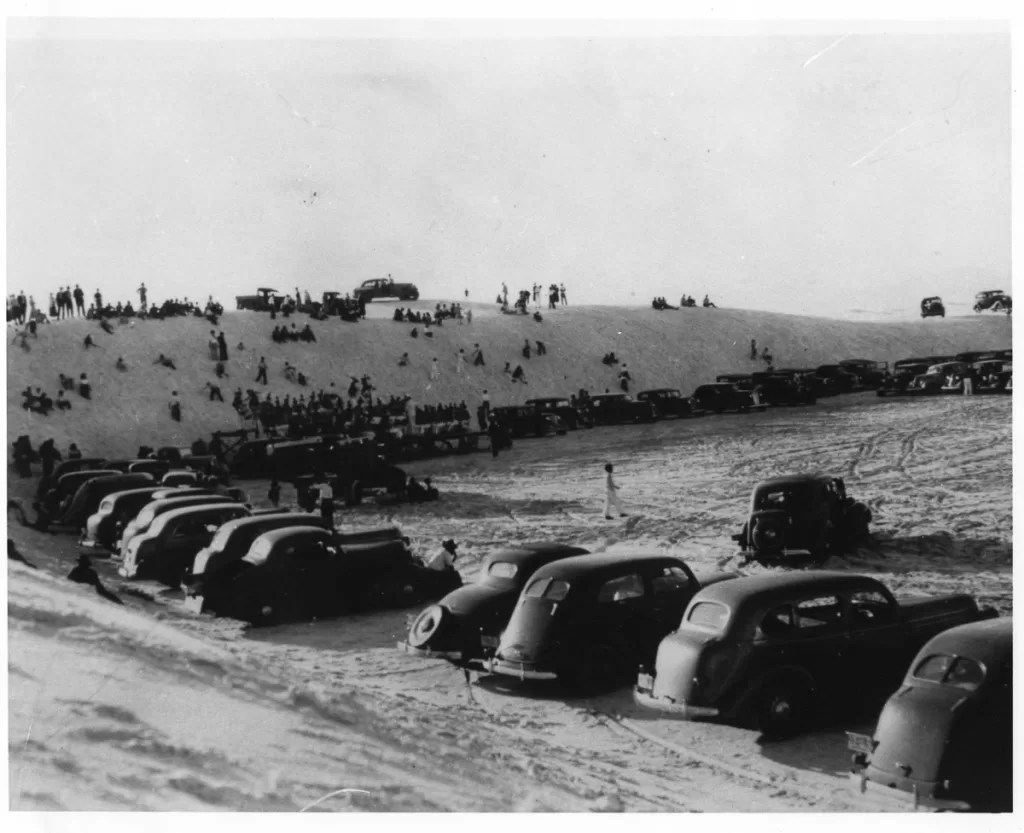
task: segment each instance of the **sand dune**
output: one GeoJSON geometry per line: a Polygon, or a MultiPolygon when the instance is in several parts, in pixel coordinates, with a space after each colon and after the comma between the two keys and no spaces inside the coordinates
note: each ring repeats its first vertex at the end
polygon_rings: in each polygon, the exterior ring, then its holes
{"type": "MultiPolygon", "coordinates": [[[[854,357],[893,361],[906,356],[1010,347],[1012,322],[1004,316],[979,316],[908,322],[855,322],[740,310],[701,308],[659,312],[652,309],[576,306],[545,313],[543,323],[528,317],[499,315],[492,304],[469,304],[475,315],[472,325],[444,324],[431,339],[409,337],[412,325],[390,322],[393,303],[372,304],[369,319],[361,323],[312,322],[318,343],[273,344],[269,335],[275,323],[263,314],[230,312],[220,322],[230,348],[229,378],[220,381],[226,403],[208,402],[202,389],[207,381],[217,383],[207,351],[208,322],[194,318],[139,322],[106,335],[94,322],[70,321],[42,327],[29,352],[8,345],[8,441],[27,433],[35,443],[52,436],[61,450],[74,441],[88,453],[128,455],[140,445],[184,444],[217,430],[239,427],[229,403],[234,386],[253,387],[259,356],[266,356],[271,369],[268,390],[276,396],[297,395],[304,390],[281,375],[286,360],[308,375],[311,388],[347,388],[350,376],[371,375],[378,395],[409,394],[418,404],[464,400],[475,409],[485,388],[495,404],[515,404],[533,396],[566,395],[583,387],[595,392],[616,388],[617,369],[601,365],[600,357],[611,349],[629,367],[636,389],[671,385],[687,393],[717,374],[762,369],[764,364],[747,359],[750,338],[771,350],[777,366],[807,366],[854,357]],[[75,377],[85,371],[93,384],[93,398],[89,403],[72,393],[73,411],[43,417],[22,410],[20,392],[27,385],[39,385],[55,396],[60,372],[75,377]],[[469,352],[477,341],[483,347],[487,367],[469,367],[464,378],[455,375],[455,355],[460,347],[469,352]],[[525,360],[520,354],[524,339],[545,341],[549,354],[525,360]],[[524,366],[527,385],[513,384],[501,371],[506,361],[524,366]],[[170,420],[166,404],[176,389],[184,403],[182,424],[170,420]],[[160,352],[174,359],[177,371],[152,364],[160,352]],[[430,359],[438,356],[443,378],[429,381],[430,359]],[[123,356],[131,370],[121,373],[113,368],[118,356],[123,356]],[[397,361],[402,352],[410,352],[411,366],[399,369],[397,361]],[[89,332],[98,346],[84,351],[82,341],[89,332]]],[[[432,300],[414,304],[420,311],[433,308],[432,300]]],[[[304,326],[306,315],[282,322],[304,326]]]]}

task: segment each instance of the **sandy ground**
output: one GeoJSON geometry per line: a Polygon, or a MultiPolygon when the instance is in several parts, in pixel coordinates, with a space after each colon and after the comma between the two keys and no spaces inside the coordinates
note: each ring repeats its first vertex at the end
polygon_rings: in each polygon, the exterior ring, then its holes
{"type": "MultiPolygon", "coordinates": [[[[568,700],[553,686],[503,684],[395,650],[417,609],[259,630],[183,613],[178,592],[126,595],[123,610],[49,575],[68,570],[76,550],[70,538],[43,536],[15,527],[10,533],[43,573],[10,566],[11,806],[17,809],[297,809],[343,786],[369,790],[333,796],[317,809],[480,810],[848,811],[870,809],[847,791],[844,729],[870,729],[871,719],[858,718],[788,742],[762,743],[755,732],[708,723],[688,723],[643,712],[632,705],[628,689],[594,699],[568,700]]],[[[443,494],[438,504],[347,509],[343,521],[358,527],[397,522],[424,552],[450,536],[460,542],[460,566],[467,578],[492,547],[547,539],[579,543],[594,550],[637,548],[680,555],[696,570],[737,567],[733,542],[755,480],[776,473],[821,469],[844,475],[850,493],[873,507],[875,520],[871,545],[826,567],[875,574],[898,594],[968,592],[1007,615],[1012,614],[1011,397],[884,399],[864,394],[824,401],[815,407],[623,428],[605,428],[521,443],[495,461],[487,453],[410,465],[410,473],[431,473],[443,494]],[[630,518],[604,522],[601,512],[602,463],[614,462],[630,518]]],[[[108,563],[99,570],[124,594],[108,563]]],[[[27,482],[11,481],[12,494],[26,489],[27,482]]],[[[263,484],[249,483],[251,495],[263,495],[263,484]]]]}

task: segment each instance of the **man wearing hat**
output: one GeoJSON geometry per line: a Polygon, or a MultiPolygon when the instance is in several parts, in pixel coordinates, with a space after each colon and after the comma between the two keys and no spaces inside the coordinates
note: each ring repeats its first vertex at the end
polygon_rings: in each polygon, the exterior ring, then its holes
{"type": "Polygon", "coordinates": [[[442,542],[442,549],[427,561],[426,567],[439,571],[450,570],[454,570],[455,561],[457,556],[457,545],[452,538],[442,542]]]}

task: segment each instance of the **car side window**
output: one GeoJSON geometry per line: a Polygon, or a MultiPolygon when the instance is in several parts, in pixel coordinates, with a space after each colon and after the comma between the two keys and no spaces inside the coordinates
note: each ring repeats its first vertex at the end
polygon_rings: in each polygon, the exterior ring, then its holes
{"type": "Polygon", "coordinates": [[[608,602],[613,603],[638,598],[644,596],[644,586],[641,577],[635,573],[608,581],[601,587],[598,593],[598,602],[603,603],[608,602]]]}
{"type": "Polygon", "coordinates": [[[793,606],[788,604],[779,606],[769,610],[755,631],[755,640],[775,638],[788,635],[795,630],[793,606]]]}
{"type": "Polygon", "coordinates": [[[842,620],[842,607],[839,597],[829,595],[805,600],[798,603],[795,608],[795,624],[798,630],[805,630],[840,625],[842,620]]]}
{"type": "Polygon", "coordinates": [[[655,599],[670,596],[674,596],[686,591],[689,587],[690,581],[684,570],[678,567],[666,567],[657,575],[652,578],[652,591],[655,599]]]}
{"type": "Polygon", "coordinates": [[[894,606],[884,594],[878,591],[857,591],[851,595],[850,600],[851,621],[854,626],[875,625],[891,622],[895,616],[894,606]]]}

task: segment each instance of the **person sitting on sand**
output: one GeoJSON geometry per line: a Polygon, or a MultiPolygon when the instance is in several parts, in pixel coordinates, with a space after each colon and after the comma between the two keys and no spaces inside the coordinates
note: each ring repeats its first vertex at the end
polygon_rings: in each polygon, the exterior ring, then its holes
{"type": "MultiPolygon", "coordinates": [[[[17,561],[33,569],[39,569],[36,565],[30,562],[18,551],[14,542],[11,538],[8,538],[8,543],[7,547],[9,560],[17,561]]],[[[9,501],[8,509],[10,507],[11,501],[9,501]]]]}
{"type": "Polygon", "coordinates": [[[91,386],[87,378],[86,373],[82,373],[79,378],[78,389],[79,394],[85,399],[91,399],[91,386]]]}
{"type": "Polygon", "coordinates": [[[120,371],[127,371],[128,368],[123,359],[124,358],[119,356],[115,364],[115,368],[120,371]]]}
{"type": "Polygon", "coordinates": [[[101,597],[120,605],[124,604],[117,596],[104,587],[91,563],[90,557],[85,554],[81,554],[78,559],[78,563],[66,577],[72,581],[93,586],[101,597]]]}
{"type": "Polygon", "coordinates": [[[405,353],[403,353],[398,362],[398,366],[403,367],[409,365],[409,355],[406,351],[405,353]]]}
{"type": "Polygon", "coordinates": [[[431,569],[439,571],[454,570],[457,556],[457,545],[452,538],[442,542],[441,550],[426,561],[426,566],[431,569]]]}
{"type": "Polygon", "coordinates": [[[83,341],[83,345],[86,350],[95,346],[96,346],[92,338],[91,334],[87,334],[83,341]]]}
{"type": "Polygon", "coordinates": [[[71,402],[66,399],[64,390],[59,390],[55,404],[55,406],[58,411],[69,410],[72,408],[71,402]]]}
{"type": "Polygon", "coordinates": [[[174,363],[171,359],[164,356],[161,352],[158,357],[154,362],[154,364],[158,364],[173,370],[176,370],[176,367],[174,363]]]}
{"type": "Polygon", "coordinates": [[[523,369],[521,365],[517,365],[516,369],[513,372],[511,378],[513,382],[520,382],[526,384],[525,376],[523,369]]]}

